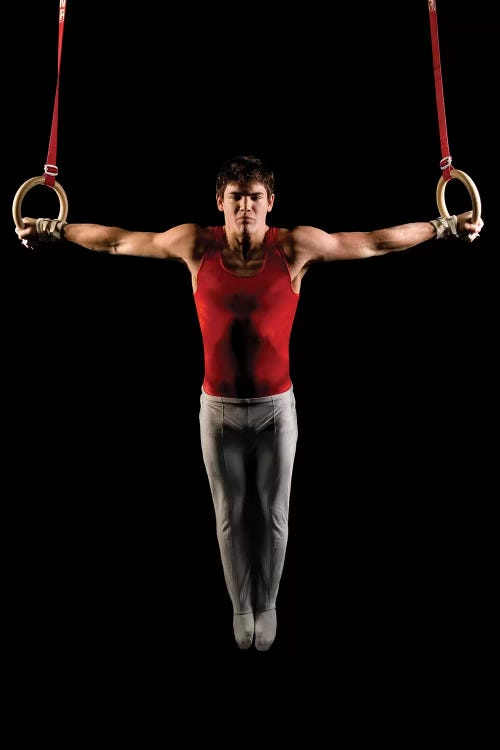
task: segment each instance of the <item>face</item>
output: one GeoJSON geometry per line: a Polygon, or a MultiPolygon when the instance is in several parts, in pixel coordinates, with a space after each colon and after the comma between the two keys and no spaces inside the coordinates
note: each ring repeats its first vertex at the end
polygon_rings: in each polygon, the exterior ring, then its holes
{"type": "Polygon", "coordinates": [[[274,201],[274,194],[268,199],[266,188],[263,184],[256,182],[247,184],[230,183],[226,186],[223,198],[217,197],[217,205],[219,210],[224,213],[226,228],[232,229],[238,234],[253,234],[265,227],[267,214],[272,208],[274,201]]]}

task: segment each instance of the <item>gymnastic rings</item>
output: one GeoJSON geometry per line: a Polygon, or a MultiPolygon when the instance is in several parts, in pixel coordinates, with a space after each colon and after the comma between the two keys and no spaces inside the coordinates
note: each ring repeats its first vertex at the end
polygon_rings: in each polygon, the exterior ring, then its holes
{"type": "MultiPolygon", "coordinates": [[[[22,220],[22,203],[27,193],[36,185],[45,184],[45,175],[30,178],[20,186],[16,193],[13,201],[12,212],[15,224],[18,229],[23,229],[24,227],[22,220]]],[[[60,184],[56,181],[53,186],[48,186],[54,189],[59,199],[59,215],[56,219],[65,221],[68,213],[68,201],[66,193],[60,184]]]]}
{"type": "MultiPolygon", "coordinates": [[[[474,182],[465,172],[454,168],[450,170],[450,179],[456,178],[466,186],[472,201],[472,223],[477,223],[481,215],[481,199],[477,188],[474,182]]],[[[437,205],[441,216],[445,218],[450,218],[450,214],[448,211],[444,197],[446,185],[449,180],[445,180],[442,175],[437,184],[436,195],[437,205]]],[[[468,235],[471,241],[476,235],[468,235]]]]}

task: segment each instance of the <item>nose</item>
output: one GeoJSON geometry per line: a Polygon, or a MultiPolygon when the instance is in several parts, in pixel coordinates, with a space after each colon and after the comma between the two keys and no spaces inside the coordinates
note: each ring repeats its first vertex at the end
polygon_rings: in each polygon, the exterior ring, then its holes
{"type": "Polygon", "coordinates": [[[246,212],[250,210],[251,208],[251,196],[247,196],[243,195],[241,199],[241,207],[242,211],[246,212]]]}

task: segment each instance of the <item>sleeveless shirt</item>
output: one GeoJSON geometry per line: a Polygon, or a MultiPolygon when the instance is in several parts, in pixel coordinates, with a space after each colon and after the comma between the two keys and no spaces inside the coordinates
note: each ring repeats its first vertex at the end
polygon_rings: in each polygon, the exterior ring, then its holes
{"type": "Polygon", "coordinates": [[[203,388],[209,395],[242,398],[252,398],[277,394],[286,391],[291,385],[289,366],[289,342],[299,296],[292,288],[290,272],[283,249],[276,244],[278,228],[269,228],[264,238],[264,260],[259,270],[252,276],[238,276],[223,265],[222,250],[227,246],[224,227],[209,227],[214,241],[207,244],[197,276],[197,290],[194,297],[202,337],[204,353],[204,373],[203,388]]]}

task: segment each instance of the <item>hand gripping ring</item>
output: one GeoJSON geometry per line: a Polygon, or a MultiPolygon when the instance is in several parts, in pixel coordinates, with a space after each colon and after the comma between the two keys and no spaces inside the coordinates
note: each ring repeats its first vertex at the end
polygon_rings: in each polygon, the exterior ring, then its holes
{"type": "MultiPolygon", "coordinates": [[[[20,186],[16,193],[13,201],[12,212],[15,224],[18,229],[24,229],[21,210],[23,200],[26,195],[34,186],[45,183],[45,175],[30,178],[20,186]]],[[[53,188],[58,196],[60,209],[57,219],[65,221],[68,213],[68,201],[66,193],[60,184],[56,181],[53,188]]]]}
{"type": "MultiPolygon", "coordinates": [[[[481,215],[481,199],[477,187],[471,178],[465,173],[457,169],[450,169],[450,177],[460,180],[466,187],[470,195],[472,202],[472,223],[477,223],[481,215]]],[[[437,184],[436,195],[437,204],[441,217],[450,218],[450,214],[447,208],[444,197],[446,185],[449,180],[445,180],[442,175],[437,184]]]]}

